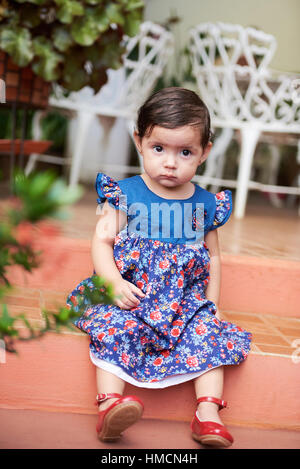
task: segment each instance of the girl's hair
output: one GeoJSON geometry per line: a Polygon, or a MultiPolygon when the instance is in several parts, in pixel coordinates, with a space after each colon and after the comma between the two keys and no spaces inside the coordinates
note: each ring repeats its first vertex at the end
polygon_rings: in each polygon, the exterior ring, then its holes
{"type": "Polygon", "coordinates": [[[205,148],[211,139],[210,120],[209,111],[204,103],[197,94],[190,90],[179,87],[168,87],[160,90],[149,97],[143,105],[139,108],[137,123],[137,132],[140,138],[150,135],[155,125],[171,129],[187,125],[197,126],[200,128],[201,142],[202,147],[205,148]]]}

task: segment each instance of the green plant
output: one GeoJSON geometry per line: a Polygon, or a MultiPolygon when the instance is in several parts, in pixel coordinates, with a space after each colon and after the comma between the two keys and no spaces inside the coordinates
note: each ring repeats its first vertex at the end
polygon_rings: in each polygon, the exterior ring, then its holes
{"type": "Polygon", "coordinates": [[[107,303],[113,303],[113,298],[111,286],[106,284],[104,279],[94,275],[92,279],[93,289],[85,287],[83,293],[76,299],[76,310],[72,307],[65,306],[59,307],[56,313],[43,311],[44,327],[37,327],[28,320],[24,314],[11,316],[4,298],[13,287],[9,279],[9,269],[14,266],[19,266],[26,271],[30,272],[39,266],[39,252],[35,251],[32,245],[33,231],[41,221],[51,217],[62,218],[66,217],[65,207],[76,201],[81,195],[82,191],[79,186],[67,186],[63,179],[58,179],[51,170],[26,176],[22,173],[15,174],[14,183],[14,192],[16,196],[14,200],[14,206],[9,208],[2,216],[0,228],[0,299],[2,306],[0,313],[0,339],[4,341],[6,351],[16,353],[15,340],[30,340],[40,337],[50,331],[59,332],[62,327],[71,327],[75,318],[80,316],[88,304],[107,303]]]}
{"type": "Polygon", "coordinates": [[[53,110],[47,113],[41,120],[42,140],[49,140],[53,142],[51,146],[51,152],[59,151],[63,153],[67,136],[68,118],[57,111],[53,110]]]}
{"type": "Polygon", "coordinates": [[[118,68],[122,62],[122,55],[125,49],[122,40],[124,35],[132,36],[136,34],[142,18],[144,4],[143,0],[9,0],[0,0],[0,49],[8,54],[16,65],[21,67],[30,66],[35,73],[47,81],[53,81],[70,91],[77,91],[88,84],[97,92],[107,80],[106,72],[107,68],[118,68]]]}

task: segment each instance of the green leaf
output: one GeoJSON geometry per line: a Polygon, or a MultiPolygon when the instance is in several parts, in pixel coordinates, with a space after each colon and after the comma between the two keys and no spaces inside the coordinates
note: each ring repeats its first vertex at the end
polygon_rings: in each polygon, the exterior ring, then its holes
{"type": "MultiPolygon", "coordinates": [[[[13,184],[13,188],[14,192],[23,190],[29,178],[30,177],[26,177],[24,173],[21,171],[16,171],[14,175],[13,184]]],[[[17,194],[18,196],[18,193],[17,194]]]]}
{"type": "Polygon", "coordinates": [[[145,2],[141,0],[125,0],[125,2],[123,2],[125,5],[125,10],[128,12],[138,9],[143,9],[145,6],[145,2]]]}
{"type": "Polygon", "coordinates": [[[30,33],[27,29],[18,27],[10,30],[2,28],[0,31],[0,48],[9,54],[16,65],[23,67],[29,64],[33,58],[34,55],[32,42],[30,33]]]}
{"type": "Polygon", "coordinates": [[[105,12],[100,12],[96,14],[97,28],[100,33],[107,31],[110,25],[110,21],[108,17],[105,12]]]}
{"type": "Polygon", "coordinates": [[[62,207],[70,204],[79,199],[82,194],[82,188],[79,186],[67,186],[65,181],[57,178],[53,171],[47,171],[37,174],[33,173],[26,177],[19,173],[15,179],[15,193],[22,199],[23,205],[23,209],[18,211],[19,217],[18,222],[25,219],[34,222],[38,221],[47,217],[57,217],[62,207]]]}
{"type": "Polygon", "coordinates": [[[64,322],[68,320],[70,315],[70,310],[68,308],[64,307],[65,308],[61,308],[58,315],[56,316],[59,321],[64,322]]]}
{"type": "Polygon", "coordinates": [[[19,250],[12,254],[12,259],[14,264],[21,265],[26,271],[31,272],[33,268],[37,268],[39,264],[36,258],[36,257],[35,253],[31,250],[30,246],[23,246],[19,248],[19,250]]]}
{"type": "Polygon", "coordinates": [[[96,5],[105,4],[106,0],[86,0],[86,3],[90,5],[96,5]]]}
{"type": "Polygon", "coordinates": [[[123,64],[121,59],[122,55],[125,51],[125,50],[116,39],[116,35],[114,31],[111,31],[107,34],[103,35],[101,42],[101,46],[100,50],[101,54],[99,62],[102,66],[108,68],[117,69],[123,64]]]}
{"type": "Polygon", "coordinates": [[[19,335],[17,331],[13,329],[13,325],[16,319],[10,316],[8,311],[7,308],[6,304],[2,304],[2,314],[0,317],[0,336],[8,335],[9,336],[14,336],[19,335]]]}
{"type": "Polygon", "coordinates": [[[96,93],[100,90],[103,85],[107,83],[108,76],[107,75],[107,68],[105,67],[102,67],[95,69],[89,77],[89,86],[91,86],[95,92],[96,93]]]}
{"type": "Polygon", "coordinates": [[[7,247],[6,248],[2,248],[0,252],[0,264],[1,266],[6,265],[10,265],[10,253],[7,247]]]}
{"type": "Polygon", "coordinates": [[[78,46],[71,48],[65,56],[65,60],[63,65],[63,69],[62,78],[60,82],[62,86],[71,91],[77,91],[88,84],[89,77],[87,73],[84,68],[84,58],[82,52],[78,46]]]}
{"type": "Polygon", "coordinates": [[[108,28],[108,24],[106,25],[104,16],[100,21],[101,15],[98,10],[91,8],[86,10],[86,13],[84,17],[76,19],[73,24],[71,28],[71,34],[74,40],[79,44],[83,46],[89,46],[93,44],[97,39],[99,37],[101,28],[108,28]]]}
{"type": "Polygon", "coordinates": [[[71,36],[69,31],[64,27],[63,26],[59,26],[55,28],[54,29],[52,33],[52,38],[54,46],[61,52],[64,52],[68,50],[73,43],[73,40],[71,36]]]}
{"type": "Polygon", "coordinates": [[[80,16],[84,14],[84,10],[83,6],[79,1],[73,0],[55,0],[56,4],[60,6],[57,12],[57,17],[62,23],[69,24],[73,21],[73,17],[76,16],[80,16]]]}
{"type": "Polygon", "coordinates": [[[125,20],[124,30],[125,34],[126,34],[131,37],[135,36],[139,32],[139,28],[141,23],[141,13],[135,10],[130,15],[126,15],[125,20]]]}
{"type": "Polygon", "coordinates": [[[35,174],[32,175],[32,178],[30,178],[30,183],[28,186],[28,195],[33,199],[37,199],[46,193],[50,189],[54,182],[56,178],[56,177],[55,173],[49,171],[47,172],[43,172],[35,174]]]}
{"type": "MultiPolygon", "coordinates": [[[[8,223],[6,223],[3,221],[1,221],[0,228],[0,246],[2,246],[6,244],[12,244],[15,240],[16,239],[12,236],[11,227],[8,223]]],[[[1,248],[0,255],[4,254],[3,253],[2,250],[1,248]]]]}
{"type": "Polygon", "coordinates": [[[68,205],[73,203],[79,199],[82,195],[83,191],[80,186],[66,186],[66,182],[60,179],[55,181],[48,193],[48,198],[54,202],[59,205],[68,205]]]}
{"type": "Polygon", "coordinates": [[[64,151],[63,150],[65,146],[67,135],[68,121],[68,117],[64,116],[58,111],[52,110],[54,111],[49,112],[42,118],[41,122],[42,136],[42,140],[48,140],[52,141],[52,149],[64,151]]]}
{"type": "Polygon", "coordinates": [[[37,57],[33,63],[32,68],[35,73],[43,78],[47,81],[51,81],[57,79],[59,75],[58,66],[63,60],[63,56],[57,53],[53,48],[52,43],[43,36],[39,36],[33,40],[34,50],[37,57]]]}
{"type": "Polygon", "coordinates": [[[41,24],[41,20],[40,13],[35,5],[26,5],[26,9],[25,7],[19,9],[20,19],[20,24],[25,27],[29,29],[29,30],[36,27],[41,24]]]}
{"type": "Polygon", "coordinates": [[[118,24],[122,26],[124,25],[125,21],[124,15],[122,13],[122,9],[121,5],[113,3],[110,2],[106,8],[105,11],[110,23],[114,23],[118,24]]]}
{"type": "Polygon", "coordinates": [[[57,220],[64,221],[70,219],[70,213],[66,210],[62,210],[64,209],[59,208],[51,213],[51,217],[57,220]]]}

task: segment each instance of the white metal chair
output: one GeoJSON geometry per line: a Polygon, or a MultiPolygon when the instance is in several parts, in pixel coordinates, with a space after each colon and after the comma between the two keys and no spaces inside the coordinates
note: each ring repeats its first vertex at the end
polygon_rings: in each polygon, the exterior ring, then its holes
{"type": "MultiPolygon", "coordinates": [[[[192,72],[196,79],[199,93],[209,108],[212,118],[213,127],[222,129],[221,140],[217,142],[207,162],[206,170],[203,176],[198,176],[198,182],[222,184],[236,188],[235,217],[241,219],[244,215],[248,191],[251,188],[276,193],[283,193],[300,195],[299,182],[297,187],[275,186],[274,172],[278,169],[278,163],[273,165],[270,180],[271,184],[263,184],[250,180],[254,153],[259,139],[263,132],[284,133],[299,136],[300,132],[300,76],[271,71],[268,67],[276,49],[276,41],[274,36],[250,27],[246,28],[238,25],[219,23],[203,23],[192,29],[189,36],[189,48],[192,60],[192,72]],[[222,157],[232,138],[234,130],[240,130],[241,148],[237,181],[222,180],[222,157]]],[[[273,159],[278,162],[278,154],[273,151],[273,159]]],[[[300,151],[297,157],[300,161],[300,151]]]]}
{"type": "MultiPolygon", "coordinates": [[[[86,87],[79,91],[71,93],[68,98],[64,97],[61,89],[56,89],[56,96],[50,98],[49,103],[50,108],[56,108],[74,115],[77,120],[77,128],[73,145],[74,151],[71,159],[70,184],[74,184],[78,182],[90,126],[95,116],[100,119],[100,123],[105,129],[105,140],[101,143],[104,147],[115,119],[121,117],[126,119],[129,132],[131,136],[137,111],[139,107],[153,90],[157,80],[162,74],[170,55],[173,51],[173,35],[162,27],[151,22],[143,22],[140,27],[139,33],[133,38],[125,38],[126,51],[123,61],[124,65],[119,70],[108,70],[108,82],[96,95],[90,87],[86,87]]],[[[28,164],[27,173],[31,170],[34,162],[38,159],[50,162],[59,163],[58,159],[49,155],[32,155],[32,160],[28,164]]],[[[36,133],[38,133],[38,121],[42,115],[36,117],[36,133]]],[[[101,168],[109,169],[112,165],[102,164],[101,168]]],[[[128,172],[138,169],[125,166],[128,172]]],[[[62,158],[62,163],[70,161],[62,158]]]]}

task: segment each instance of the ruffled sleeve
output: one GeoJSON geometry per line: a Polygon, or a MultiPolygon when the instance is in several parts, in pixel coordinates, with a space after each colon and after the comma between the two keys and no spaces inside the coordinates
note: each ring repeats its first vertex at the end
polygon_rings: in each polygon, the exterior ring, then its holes
{"type": "Polygon", "coordinates": [[[216,207],[215,210],[214,218],[210,227],[210,230],[213,230],[225,224],[229,218],[232,212],[232,194],[230,190],[224,190],[214,195],[216,207]]]}
{"type": "Polygon", "coordinates": [[[100,206],[107,200],[114,208],[122,210],[127,212],[127,199],[126,195],[121,190],[118,183],[113,179],[109,176],[108,176],[103,173],[98,173],[96,178],[95,187],[98,195],[97,202],[100,206]]]}

